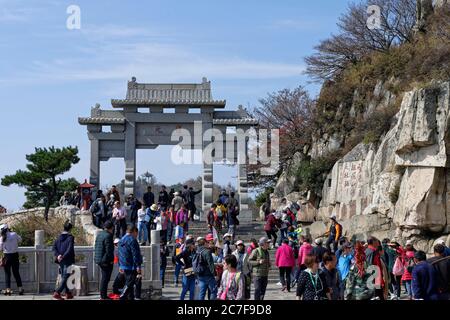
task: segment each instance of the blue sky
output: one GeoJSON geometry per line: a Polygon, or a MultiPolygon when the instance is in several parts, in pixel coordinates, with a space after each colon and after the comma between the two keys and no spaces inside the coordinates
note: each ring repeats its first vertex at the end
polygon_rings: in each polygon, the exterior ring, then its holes
{"type": "MultiPolygon", "coordinates": [[[[233,0],[151,1],[114,1],[0,0],[0,67],[1,135],[0,178],[26,166],[25,154],[33,152],[35,146],[79,146],[81,161],[67,175],[82,181],[89,176],[89,144],[84,127],[78,125],[77,117],[89,115],[91,107],[98,103],[104,108],[110,107],[110,98],[125,98],[127,81],[134,75],[139,82],[200,82],[204,75],[211,81],[214,99],[227,99],[227,108],[234,108],[240,104],[251,108],[258,105],[258,100],[269,92],[304,85],[315,95],[319,89],[318,85],[308,84],[308,79],[301,74],[304,69],[303,58],[312,53],[314,45],[336,31],[336,20],[348,5],[348,1],[317,0],[313,1],[288,0],[280,1],[233,0]],[[67,7],[74,4],[81,8],[81,30],[66,29],[67,7]]],[[[153,151],[138,151],[137,174],[149,171],[155,174],[159,181],[169,184],[200,175],[201,168],[197,166],[177,166],[169,164],[170,147],[160,147],[153,151]]],[[[116,159],[102,164],[102,187],[119,182],[124,176],[124,162],[116,159]]],[[[18,209],[24,201],[23,189],[12,187],[7,188],[0,186],[0,204],[10,209],[18,209]]],[[[223,184],[230,182],[235,183],[236,169],[217,165],[215,169],[215,182],[223,184]]]]}

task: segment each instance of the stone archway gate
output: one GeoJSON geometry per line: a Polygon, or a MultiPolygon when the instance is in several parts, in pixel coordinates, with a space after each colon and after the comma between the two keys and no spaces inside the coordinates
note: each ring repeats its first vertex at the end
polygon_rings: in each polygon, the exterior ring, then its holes
{"type": "MultiPolygon", "coordinates": [[[[125,162],[125,195],[134,193],[136,177],[136,149],[154,149],[160,145],[179,145],[179,141],[173,141],[173,132],[177,129],[185,129],[193,138],[200,128],[203,139],[199,140],[194,138],[188,145],[184,144],[183,148],[206,150],[212,144],[215,149],[222,148],[223,153],[216,155],[212,153],[215,161],[224,161],[223,154],[227,154],[227,159],[238,166],[238,198],[241,210],[240,217],[242,222],[251,221],[252,216],[248,203],[247,166],[247,140],[245,140],[245,155],[239,150],[236,134],[232,130],[241,129],[245,131],[258,125],[257,120],[251,117],[241,106],[236,111],[225,111],[226,100],[213,100],[211,90],[211,82],[204,77],[201,84],[150,84],[138,83],[134,77],[128,83],[126,99],[115,99],[111,100],[112,107],[118,110],[102,110],[98,104],[92,108],[90,117],[79,117],[79,124],[86,125],[91,146],[90,159],[90,183],[100,187],[100,161],[107,161],[111,158],[123,158],[125,162]],[[216,138],[205,138],[205,133],[214,129],[221,132],[224,137],[222,141],[216,138]],[[234,141],[232,157],[228,157],[229,153],[225,145],[225,141],[234,141]],[[237,161],[244,156],[245,162],[237,161]],[[102,130],[110,127],[109,131],[102,130]]],[[[202,160],[203,167],[202,182],[202,201],[203,211],[208,210],[213,202],[212,188],[213,184],[213,164],[202,160]]]]}

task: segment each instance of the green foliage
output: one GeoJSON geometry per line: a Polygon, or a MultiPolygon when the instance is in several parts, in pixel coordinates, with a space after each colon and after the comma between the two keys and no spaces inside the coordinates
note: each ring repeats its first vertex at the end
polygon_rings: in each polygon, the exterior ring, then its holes
{"type": "Polygon", "coordinates": [[[300,190],[311,190],[318,194],[322,192],[321,191],[327,175],[339,157],[339,153],[334,153],[327,156],[309,160],[303,160],[300,164],[297,171],[296,175],[300,181],[299,186],[300,190]]]}
{"type": "Polygon", "coordinates": [[[47,218],[50,206],[57,204],[58,198],[67,188],[71,188],[66,191],[73,191],[78,183],[75,179],[62,180],[59,176],[65,173],[71,169],[72,165],[77,164],[80,160],[78,156],[78,147],[68,147],[58,148],[52,147],[48,148],[36,148],[35,153],[25,156],[28,162],[27,166],[27,170],[19,170],[13,175],[7,175],[1,181],[2,186],[9,186],[14,184],[27,189],[26,193],[27,201],[24,206],[29,208],[35,206],[44,205],[46,209],[45,217],[47,218]]]}
{"type": "Polygon", "coordinates": [[[270,194],[274,192],[274,188],[272,187],[267,187],[269,188],[265,188],[265,190],[256,196],[255,203],[258,208],[262,206],[267,200],[270,195],[270,194]]]}

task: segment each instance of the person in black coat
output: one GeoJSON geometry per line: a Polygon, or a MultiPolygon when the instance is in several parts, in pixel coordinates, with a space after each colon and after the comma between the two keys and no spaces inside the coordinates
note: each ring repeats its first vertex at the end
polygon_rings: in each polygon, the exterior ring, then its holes
{"type": "Polygon", "coordinates": [[[107,295],[108,284],[112,275],[114,259],[114,243],[113,236],[114,226],[111,221],[106,221],[103,226],[104,230],[97,236],[95,240],[94,251],[95,255],[94,256],[95,263],[100,267],[101,271],[100,294],[101,300],[110,300],[107,295]]]}
{"type": "Polygon", "coordinates": [[[147,187],[147,191],[144,195],[143,198],[144,205],[148,208],[152,206],[155,202],[155,197],[153,193],[152,194],[152,189],[149,185],[149,187],[147,187]]]}
{"type": "Polygon", "coordinates": [[[166,211],[167,208],[169,204],[169,195],[166,190],[166,186],[163,185],[159,194],[158,200],[158,204],[160,205],[161,210],[166,211]]]}

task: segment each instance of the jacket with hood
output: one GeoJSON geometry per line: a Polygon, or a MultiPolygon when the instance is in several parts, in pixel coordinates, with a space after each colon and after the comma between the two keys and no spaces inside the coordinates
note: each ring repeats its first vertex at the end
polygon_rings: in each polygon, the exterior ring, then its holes
{"type": "Polygon", "coordinates": [[[61,259],[60,264],[69,265],[75,264],[74,238],[71,234],[67,232],[63,232],[56,240],[54,243],[53,248],[54,256],[57,257],[60,255],[62,256],[62,261],[61,259]]]}

